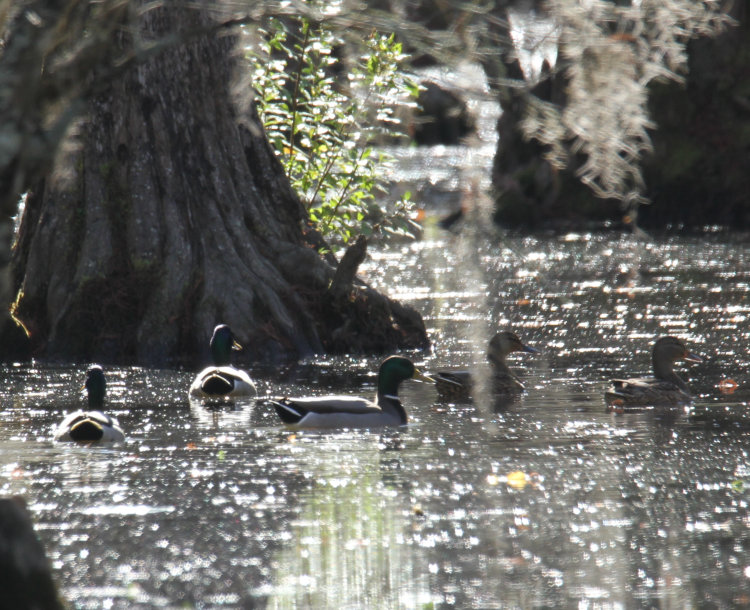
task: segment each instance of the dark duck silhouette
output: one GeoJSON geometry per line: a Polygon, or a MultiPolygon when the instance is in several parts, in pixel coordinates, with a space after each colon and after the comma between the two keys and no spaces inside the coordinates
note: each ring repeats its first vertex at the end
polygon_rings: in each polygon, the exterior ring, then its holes
{"type": "Polygon", "coordinates": [[[106,391],[106,383],[102,367],[95,365],[89,368],[84,386],[87,392],[89,410],[78,410],[66,416],[56,429],[54,436],[55,440],[62,441],[76,441],[80,442],[107,441],[111,442],[124,440],[125,436],[123,431],[116,419],[102,412],[106,391]]]}
{"type": "Polygon", "coordinates": [[[674,371],[674,363],[681,360],[692,362],[702,362],[701,358],[695,354],[690,352],[680,339],[669,336],[665,336],[658,339],[654,345],[652,353],[653,377],[647,377],[611,380],[611,386],[605,391],[605,400],[609,406],[618,407],[689,403],[692,399],[689,387],[674,371]]]}
{"type": "Polygon", "coordinates": [[[246,372],[231,365],[231,350],[238,350],[242,348],[235,339],[230,327],[225,324],[219,324],[215,328],[210,341],[210,347],[213,361],[213,365],[202,370],[196,377],[189,389],[189,395],[206,401],[221,400],[252,396],[256,395],[256,388],[254,383],[246,372]]]}
{"type": "MultiPolygon", "coordinates": [[[[496,334],[489,342],[487,356],[492,370],[491,377],[491,392],[497,396],[516,396],[524,390],[524,386],[518,378],[509,368],[506,362],[507,356],[514,352],[538,353],[538,350],[523,343],[515,333],[508,331],[503,331],[496,334]]],[[[445,370],[436,372],[435,383],[438,394],[442,399],[461,401],[470,400],[473,387],[473,377],[471,371],[452,371],[445,370]]]]}

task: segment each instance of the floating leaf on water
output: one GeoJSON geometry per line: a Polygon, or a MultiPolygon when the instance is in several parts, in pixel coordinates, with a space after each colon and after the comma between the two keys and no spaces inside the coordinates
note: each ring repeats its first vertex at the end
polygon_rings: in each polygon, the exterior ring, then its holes
{"type": "Polygon", "coordinates": [[[515,471],[507,474],[507,485],[515,489],[523,489],[527,485],[528,481],[527,477],[525,473],[521,471],[515,471]]]}
{"type": "Polygon", "coordinates": [[[727,378],[720,381],[718,385],[719,391],[723,394],[731,394],[735,392],[739,386],[737,382],[732,379],[727,378]]]}

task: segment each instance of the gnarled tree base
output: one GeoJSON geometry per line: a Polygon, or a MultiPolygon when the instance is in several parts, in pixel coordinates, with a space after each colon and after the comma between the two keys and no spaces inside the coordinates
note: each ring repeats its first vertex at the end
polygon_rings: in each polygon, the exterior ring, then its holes
{"type": "MultiPolygon", "coordinates": [[[[240,113],[227,86],[232,79],[233,38],[204,35],[179,44],[122,76],[91,104],[90,113],[56,171],[28,197],[14,260],[19,297],[16,315],[30,331],[32,350],[37,357],[70,360],[96,360],[146,364],[185,364],[205,360],[210,332],[218,322],[228,323],[246,348],[241,358],[249,361],[297,358],[328,351],[384,352],[426,346],[427,339],[420,315],[353,281],[353,272],[332,291],[337,264],[317,254],[324,242],[308,224],[307,216],[268,143],[252,106],[240,113]]],[[[160,39],[170,31],[210,30],[210,18],[195,10],[156,7],[139,16],[142,36],[160,39]]]]}

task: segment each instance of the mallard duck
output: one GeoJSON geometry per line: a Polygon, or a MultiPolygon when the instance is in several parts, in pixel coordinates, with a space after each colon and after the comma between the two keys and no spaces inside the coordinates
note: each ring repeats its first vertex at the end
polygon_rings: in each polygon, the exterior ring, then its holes
{"type": "MultiPolygon", "coordinates": [[[[491,378],[491,389],[494,395],[517,395],[524,390],[523,384],[509,368],[505,361],[506,357],[514,352],[539,353],[536,349],[524,344],[515,333],[508,331],[503,331],[496,334],[489,342],[487,357],[492,369],[491,378]]],[[[452,400],[470,400],[473,387],[472,374],[468,371],[437,371],[435,384],[440,397],[452,400]]]]}
{"type": "Polygon", "coordinates": [[[364,428],[388,426],[399,426],[407,423],[407,414],[398,396],[398,387],[402,381],[412,378],[428,381],[433,380],[418,370],[409,359],[399,356],[392,356],[385,359],[380,366],[377,393],[374,401],[359,397],[334,395],[297,398],[284,398],[271,400],[281,420],[287,425],[302,428],[364,428]]]}
{"type": "Polygon", "coordinates": [[[124,433],[116,419],[102,412],[106,390],[106,384],[102,367],[95,365],[88,369],[86,381],[84,386],[87,392],[89,410],[85,411],[81,410],[71,413],[64,418],[57,428],[54,438],[59,441],[77,441],[81,442],[100,441],[122,441],[125,437],[124,433]]]}
{"type": "Polygon", "coordinates": [[[642,406],[660,404],[674,404],[691,402],[692,398],[688,385],[673,371],[674,363],[679,360],[684,360],[692,362],[703,362],[700,357],[690,352],[682,341],[674,337],[666,336],[658,339],[654,345],[652,353],[653,371],[653,377],[649,377],[612,380],[610,388],[605,391],[605,401],[612,406],[642,406]]]}
{"type": "Polygon", "coordinates": [[[210,342],[211,352],[214,366],[207,367],[198,374],[189,389],[189,395],[206,400],[221,400],[239,397],[254,396],[257,390],[254,383],[246,372],[231,366],[231,351],[241,349],[241,345],[236,341],[230,327],[225,324],[220,324],[215,327],[210,342]]]}

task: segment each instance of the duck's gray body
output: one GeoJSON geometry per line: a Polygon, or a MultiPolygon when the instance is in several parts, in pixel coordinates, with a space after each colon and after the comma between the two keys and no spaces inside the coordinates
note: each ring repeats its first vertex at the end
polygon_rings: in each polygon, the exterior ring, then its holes
{"type": "Polygon", "coordinates": [[[338,395],[329,396],[275,399],[271,401],[283,422],[290,426],[324,429],[341,428],[369,428],[387,426],[399,426],[407,423],[407,415],[397,396],[381,396],[379,403],[362,398],[338,395]]]}
{"type": "Polygon", "coordinates": [[[440,370],[435,373],[435,385],[439,396],[443,398],[447,398],[455,400],[470,400],[473,392],[473,379],[470,371],[458,370],[440,370]]]}
{"type": "Polygon", "coordinates": [[[327,429],[342,428],[373,428],[387,426],[399,426],[407,423],[407,414],[398,396],[398,386],[404,380],[411,378],[434,381],[429,377],[420,373],[408,359],[400,356],[391,356],[382,362],[378,376],[378,390],[374,401],[365,398],[340,395],[318,396],[295,398],[282,398],[271,400],[282,422],[291,427],[327,429]]]}
{"type": "Polygon", "coordinates": [[[605,393],[605,398],[609,404],[620,400],[622,404],[635,406],[642,405],[673,404],[684,404],[692,401],[692,396],[684,383],[676,383],[675,381],[661,380],[652,377],[616,379],[611,380],[611,386],[605,393]]]}

